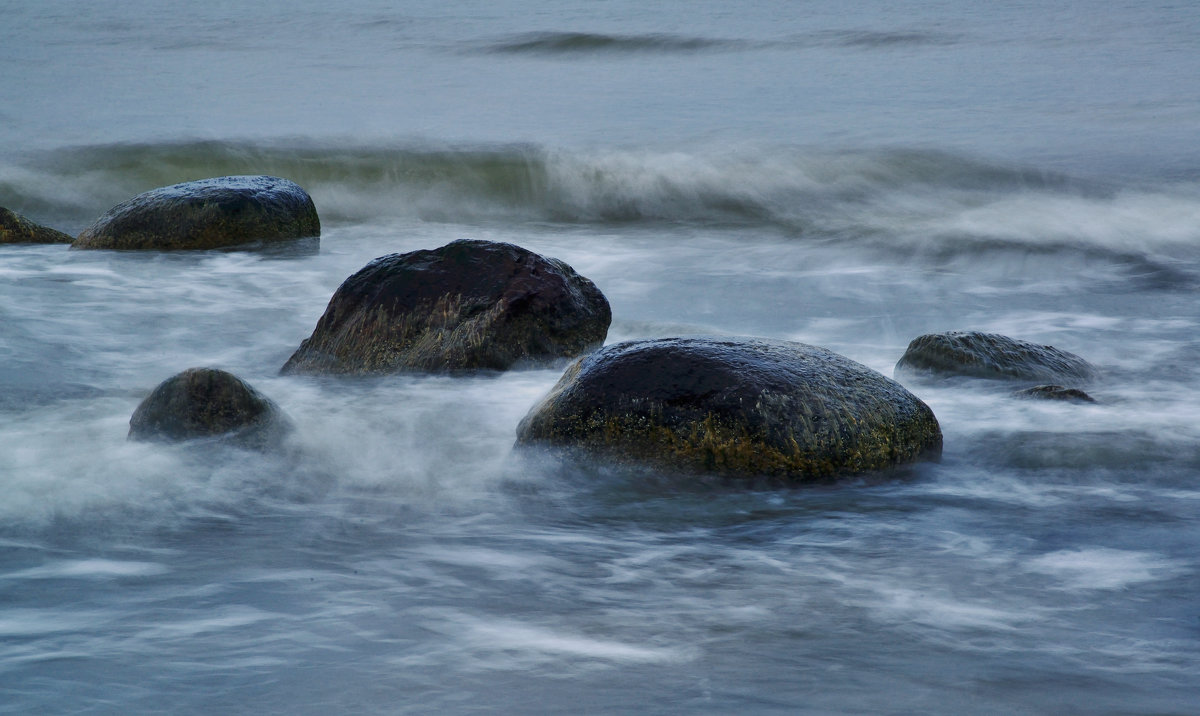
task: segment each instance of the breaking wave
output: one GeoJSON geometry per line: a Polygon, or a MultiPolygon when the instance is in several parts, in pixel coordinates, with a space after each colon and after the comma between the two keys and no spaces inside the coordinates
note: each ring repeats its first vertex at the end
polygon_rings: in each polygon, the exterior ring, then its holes
{"type": "Polygon", "coordinates": [[[77,232],[109,207],[150,188],[213,176],[262,173],[288,177],[310,190],[326,225],[369,223],[396,219],[448,223],[555,223],[575,225],[704,225],[774,231],[811,240],[853,242],[908,251],[957,254],[1004,250],[1097,252],[1122,256],[1193,251],[1200,238],[1200,181],[1118,186],[1102,184],[1055,173],[930,150],[896,149],[829,151],[792,147],[717,146],[675,150],[566,150],[533,145],[461,145],[184,142],[178,143],[99,145],[57,150],[0,165],[0,204],[64,231],[77,232]]]}

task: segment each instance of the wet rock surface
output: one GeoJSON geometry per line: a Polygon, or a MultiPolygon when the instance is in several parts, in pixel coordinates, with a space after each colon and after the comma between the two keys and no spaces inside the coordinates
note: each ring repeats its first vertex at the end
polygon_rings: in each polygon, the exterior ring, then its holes
{"type": "Polygon", "coordinates": [[[940,455],[943,436],[932,410],[898,383],[856,362],[825,349],[798,343],[760,339],[698,336],[635,341],[605,347],[573,363],[550,393],[524,418],[518,429],[518,445],[540,444],[594,453],[612,459],[733,477],[769,477],[791,482],[821,481],[836,476],[881,469],[940,455]]]}
{"type": "Polygon", "coordinates": [[[145,192],[111,209],[80,234],[72,248],[142,250],[190,250],[224,248],[320,236],[320,223],[312,199],[300,186],[288,180],[269,176],[252,175],[221,177],[182,183],[145,192]]]}
{"type": "Polygon", "coordinates": [[[20,243],[45,244],[71,243],[73,239],[70,235],[38,224],[4,207],[0,207],[0,244],[16,244],[20,243]]]}
{"type": "Polygon", "coordinates": [[[1022,399],[1030,399],[1085,403],[1097,403],[1095,399],[1085,392],[1076,388],[1070,388],[1059,385],[1039,385],[1013,392],[1013,396],[1022,399]]]}
{"type": "Polygon", "coordinates": [[[522,363],[542,363],[576,356],[603,342],[612,317],[608,301],[597,287],[560,260],[544,257],[512,244],[462,239],[436,249],[389,255],[376,259],[339,286],[310,338],[306,339],[282,368],[283,373],[376,374],[410,371],[506,370],[522,363]]]}
{"type": "Polygon", "coordinates": [[[895,367],[896,377],[920,379],[953,377],[958,376],[1003,380],[1072,385],[1088,383],[1096,377],[1097,369],[1081,357],[1051,346],[1039,345],[998,334],[956,331],[921,336],[913,340],[895,367]]]}
{"type": "Polygon", "coordinates": [[[137,407],[130,420],[129,440],[178,442],[200,438],[223,438],[245,447],[266,448],[276,443],[291,430],[291,423],[276,404],[233,374],[213,368],[191,368],[164,381],[137,407]]]}

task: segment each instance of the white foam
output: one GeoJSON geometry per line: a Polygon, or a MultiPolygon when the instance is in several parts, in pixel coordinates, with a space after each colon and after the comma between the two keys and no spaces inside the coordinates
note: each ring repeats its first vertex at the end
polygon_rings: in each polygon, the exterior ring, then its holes
{"type": "Polygon", "coordinates": [[[968,629],[1011,630],[1033,618],[1030,614],[986,604],[968,601],[934,591],[878,585],[878,599],[872,607],[889,621],[896,620],[909,621],[945,629],[968,629]]]}
{"type": "Polygon", "coordinates": [[[14,637],[25,638],[72,632],[81,632],[104,622],[106,618],[101,612],[84,612],[76,610],[68,614],[61,609],[6,609],[0,612],[0,637],[14,637]]]}
{"type": "Polygon", "coordinates": [[[507,657],[520,656],[537,661],[552,660],[564,657],[609,662],[643,664],[683,662],[696,657],[694,650],[683,647],[659,647],[598,638],[511,619],[483,619],[462,614],[447,615],[453,619],[451,631],[456,633],[466,650],[486,658],[487,654],[504,653],[507,657]]]}
{"type": "Polygon", "coordinates": [[[57,579],[66,578],[89,579],[99,579],[152,576],[163,574],[170,570],[164,565],[150,562],[122,561],[96,558],[92,559],[64,561],[1,575],[0,579],[16,580],[29,579],[57,579]]]}
{"type": "Polygon", "coordinates": [[[197,618],[151,624],[144,629],[141,636],[148,639],[168,639],[189,638],[208,633],[232,631],[263,622],[282,618],[281,615],[242,605],[232,605],[217,608],[197,618]]]}
{"type": "Polygon", "coordinates": [[[926,220],[926,228],[934,233],[988,237],[1035,244],[1055,242],[1091,244],[1118,250],[1145,250],[1174,246],[1184,247],[1193,245],[1200,237],[1200,202],[1193,192],[1168,193],[1127,191],[1110,198],[1028,192],[1014,195],[1000,195],[980,206],[963,206],[926,220]]]}
{"type": "Polygon", "coordinates": [[[673,648],[653,648],[617,641],[591,638],[510,621],[503,621],[495,623],[478,623],[472,627],[470,637],[477,645],[492,649],[525,651],[623,662],[644,663],[658,663],[682,661],[685,657],[681,650],[673,648]]]}
{"type": "Polygon", "coordinates": [[[1170,578],[1178,574],[1182,566],[1170,560],[1150,552],[1121,550],[1106,548],[1082,548],[1051,552],[1031,560],[1025,565],[1028,571],[1056,577],[1065,587],[1073,589],[1119,589],[1136,584],[1170,578]]]}

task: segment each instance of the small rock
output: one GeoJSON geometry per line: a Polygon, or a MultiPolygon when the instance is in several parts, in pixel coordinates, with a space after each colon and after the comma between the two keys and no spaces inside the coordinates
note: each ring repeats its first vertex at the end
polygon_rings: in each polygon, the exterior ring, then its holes
{"type": "Polygon", "coordinates": [[[1089,382],[1095,378],[1097,370],[1081,357],[1051,346],[1042,346],[996,334],[958,331],[923,335],[913,340],[895,367],[895,375],[918,379],[959,376],[993,379],[1072,384],[1089,382]]]}
{"type": "Polygon", "coordinates": [[[379,374],[406,371],[433,371],[506,370],[521,362],[540,363],[574,357],[603,342],[612,317],[608,301],[592,282],[558,259],[544,257],[512,244],[462,239],[436,249],[389,255],[374,260],[339,286],[313,332],[283,366],[283,373],[379,374]]]}
{"type": "Polygon", "coordinates": [[[213,368],[191,368],[164,381],[139,405],[131,417],[128,437],[132,440],[176,442],[199,438],[222,437],[246,447],[263,448],[273,445],[291,430],[291,424],[276,404],[233,374],[213,368]]]}
{"type": "Polygon", "coordinates": [[[6,208],[0,206],[0,244],[30,243],[35,244],[51,244],[70,243],[74,240],[70,235],[35,223],[20,215],[6,208]]]}
{"type": "Polygon", "coordinates": [[[523,419],[518,428],[518,444],[539,444],[593,452],[612,459],[644,463],[689,472],[705,472],[734,477],[769,476],[799,483],[884,468],[940,455],[943,437],[933,411],[898,383],[856,362],[825,349],[799,343],[761,339],[700,336],[633,341],[604,347],[572,364],[551,392],[523,419]]]}
{"type": "Polygon", "coordinates": [[[320,224],[313,201],[302,188],[289,180],[268,176],[229,176],[182,183],[146,192],[114,207],[81,233],[71,246],[86,249],[187,250],[220,248],[319,236],[320,224]]]}
{"type": "Polygon", "coordinates": [[[1037,399],[1076,402],[1096,403],[1097,401],[1085,392],[1075,388],[1070,388],[1059,385],[1040,385],[1013,392],[1014,397],[1025,399],[1037,399]]]}

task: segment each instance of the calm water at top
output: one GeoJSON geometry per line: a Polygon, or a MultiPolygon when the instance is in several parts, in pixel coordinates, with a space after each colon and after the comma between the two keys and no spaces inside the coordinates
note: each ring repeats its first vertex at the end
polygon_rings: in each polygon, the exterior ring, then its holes
{"type": "Polygon", "coordinates": [[[6,144],[12,147],[190,138],[402,138],[614,146],[736,140],[854,148],[882,144],[923,145],[1054,164],[1125,163],[1140,171],[1195,169],[1200,62],[1195,46],[1200,20],[1192,3],[1063,2],[1047,7],[1022,2],[968,3],[809,2],[679,3],[588,2],[405,3],[367,2],[162,3],[126,2],[6,2],[0,95],[6,144]],[[614,44],[562,46],[519,43],[553,33],[578,33],[619,40],[614,44]]]}
{"type": "Polygon", "coordinates": [[[1200,684],[1200,340],[1200,5],[1185,3],[754,2],[750,3],[34,2],[0,1],[0,205],[72,233],[130,195],[169,183],[229,174],[272,173],[310,190],[324,224],[319,251],[123,253],[31,245],[0,249],[0,713],[1195,713],[1200,684]],[[825,345],[888,375],[909,340],[925,332],[972,328],[1060,346],[1100,366],[1096,406],[1014,401],[1004,385],[909,386],[938,414],[947,442],[942,462],[820,488],[756,489],[594,464],[562,465],[512,453],[515,425],[559,376],[557,368],[468,377],[408,375],[355,380],[282,377],[277,370],[312,328],[337,284],[372,258],[467,237],[509,241],[566,261],[604,290],[615,312],[608,341],[686,333],[752,334],[825,345]],[[264,456],[216,446],[127,443],[128,416],[159,380],[200,364],[228,368],[280,403],[298,429],[284,451],[264,456]]]}

